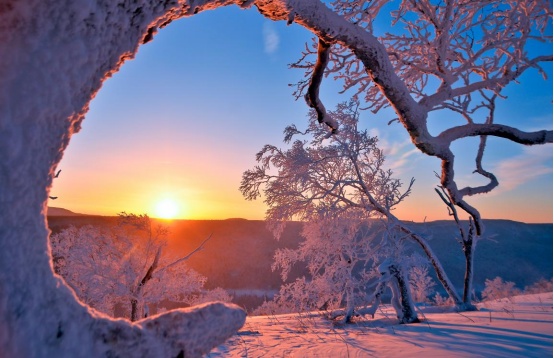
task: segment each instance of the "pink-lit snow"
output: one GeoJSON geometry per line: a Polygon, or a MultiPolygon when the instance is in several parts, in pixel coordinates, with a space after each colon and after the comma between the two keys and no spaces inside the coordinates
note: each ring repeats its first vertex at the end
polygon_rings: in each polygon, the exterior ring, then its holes
{"type": "Polygon", "coordinates": [[[224,344],[213,350],[207,357],[334,357],[481,357],[551,357],[553,352],[552,293],[524,295],[502,300],[479,303],[479,311],[462,313],[450,312],[437,312],[439,308],[427,307],[418,312],[423,323],[407,325],[398,325],[392,308],[388,307],[377,313],[374,318],[359,318],[354,324],[336,325],[316,314],[296,314],[248,317],[242,329],[224,344]]]}

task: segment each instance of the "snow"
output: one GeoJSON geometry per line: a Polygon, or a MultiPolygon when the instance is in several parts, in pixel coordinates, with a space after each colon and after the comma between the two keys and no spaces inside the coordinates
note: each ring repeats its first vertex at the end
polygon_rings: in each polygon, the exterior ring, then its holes
{"type": "Polygon", "coordinates": [[[333,324],[316,313],[248,317],[244,326],[236,335],[210,353],[208,357],[367,357],[517,357],[549,357],[553,353],[552,293],[542,293],[486,302],[478,304],[479,311],[459,313],[453,312],[441,312],[437,307],[424,307],[419,310],[420,324],[398,325],[392,307],[386,307],[372,318],[360,318],[353,324],[333,324]]]}

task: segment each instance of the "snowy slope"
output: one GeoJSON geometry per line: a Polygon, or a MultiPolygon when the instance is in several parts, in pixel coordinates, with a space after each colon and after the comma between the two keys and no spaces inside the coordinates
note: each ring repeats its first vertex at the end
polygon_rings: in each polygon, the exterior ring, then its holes
{"type": "Polygon", "coordinates": [[[355,324],[343,325],[334,325],[317,315],[285,315],[248,317],[245,324],[239,333],[211,352],[207,357],[413,357],[551,357],[553,344],[552,333],[552,293],[525,295],[499,301],[481,303],[477,312],[451,313],[429,312],[432,307],[418,313],[424,319],[422,323],[410,325],[399,325],[395,323],[392,309],[386,308],[372,319],[368,317],[358,320],[355,324]]]}

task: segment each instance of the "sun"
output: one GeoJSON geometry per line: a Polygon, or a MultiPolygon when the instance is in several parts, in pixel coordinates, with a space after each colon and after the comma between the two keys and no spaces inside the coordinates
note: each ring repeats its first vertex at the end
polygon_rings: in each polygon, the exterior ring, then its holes
{"type": "Polygon", "coordinates": [[[179,205],[172,199],[167,198],[158,202],[155,207],[155,211],[156,217],[164,219],[172,219],[176,217],[179,212],[179,205]]]}

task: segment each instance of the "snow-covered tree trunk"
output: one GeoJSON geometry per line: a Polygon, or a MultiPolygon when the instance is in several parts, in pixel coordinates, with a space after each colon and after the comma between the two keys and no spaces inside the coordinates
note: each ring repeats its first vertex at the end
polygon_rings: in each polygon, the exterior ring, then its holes
{"type": "Polygon", "coordinates": [[[348,278],[345,284],[346,307],[345,308],[344,323],[350,323],[354,315],[355,309],[354,286],[353,288],[352,281],[354,273],[352,272],[353,268],[351,264],[348,264],[348,271],[347,276],[348,278]]]}
{"type": "Polygon", "coordinates": [[[55,169],[72,134],[78,131],[89,102],[100,87],[103,80],[116,70],[126,58],[130,58],[148,33],[152,22],[181,7],[176,2],[140,1],[94,1],[32,0],[26,1],[3,1],[0,7],[0,248],[0,353],[6,357],[76,357],[105,356],[198,357],[226,339],[241,327],[245,319],[245,312],[237,306],[217,303],[173,311],[132,324],[128,321],[111,319],[83,305],[60,277],[53,275],[46,219],[46,204],[55,169]]]}
{"type": "Polygon", "coordinates": [[[463,242],[463,249],[465,258],[465,262],[466,268],[464,278],[464,286],[463,299],[464,305],[466,305],[468,309],[474,309],[473,305],[471,302],[471,296],[473,289],[474,258],[474,253],[476,246],[474,243],[473,239],[471,236],[463,242]]]}
{"type": "Polygon", "coordinates": [[[131,309],[131,313],[130,320],[133,322],[137,320],[140,316],[138,312],[139,310],[139,303],[137,299],[136,298],[132,298],[130,301],[131,309]]]}
{"type": "Polygon", "coordinates": [[[409,281],[406,274],[402,268],[395,264],[388,264],[388,272],[390,275],[389,285],[393,293],[392,302],[393,306],[395,309],[400,323],[415,323],[419,322],[410,290],[409,281]]]}
{"type": "Polygon", "coordinates": [[[132,297],[130,301],[131,307],[131,313],[130,320],[133,322],[137,320],[142,317],[142,314],[140,308],[144,306],[144,303],[142,299],[138,300],[142,297],[142,291],[145,285],[152,279],[154,271],[157,269],[162,250],[162,246],[159,246],[157,250],[154,258],[152,263],[148,269],[146,273],[139,282],[137,286],[132,293],[132,297]]]}
{"type": "MultiPolygon", "coordinates": [[[[441,199],[446,205],[458,228],[459,234],[458,242],[460,243],[465,259],[464,285],[463,290],[462,302],[455,301],[457,308],[464,311],[472,310],[476,310],[476,308],[471,301],[471,294],[473,290],[474,258],[474,253],[477,243],[476,228],[473,219],[469,218],[469,224],[467,232],[464,228],[459,218],[457,209],[453,201],[444,188],[440,187],[435,189],[435,190],[441,199]]],[[[484,141],[481,141],[480,151],[484,151],[484,141]]]]}
{"type": "Polygon", "coordinates": [[[380,282],[379,282],[373,294],[373,298],[369,301],[372,302],[371,307],[361,310],[362,315],[363,314],[370,314],[374,319],[374,316],[378,308],[381,303],[381,299],[386,287],[386,283],[382,281],[380,282]]]}

